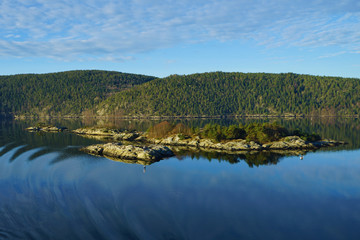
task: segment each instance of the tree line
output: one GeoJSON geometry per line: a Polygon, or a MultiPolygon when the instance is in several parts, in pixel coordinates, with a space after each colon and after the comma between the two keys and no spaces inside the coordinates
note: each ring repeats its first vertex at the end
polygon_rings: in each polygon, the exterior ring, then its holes
{"type": "Polygon", "coordinates": [[[358,115],[360,111],[360,81],[356,78],[326,77],[296,74],[292,73],[273,74],[265,73],[236,73],[213,72],[200,74],[184,75],[172,75],[168,77],[148,82],[126,91],[115,94],[99,104],[98,109],[102,109],[107,114],[138,116],[199,116],[260,115],[326,115],[330,116],[341,115],[358,115]]]}
{"type": "Polygon", "coordinates": [[[92,108],[101,101],[115,93],[149,81],[155,79],[155,77],[117,72],[93,70],[87,71],[73,71],[44,74],[24,74],[5,76],[0,76],[0,111],[2,115],[8,114],[19,115],[27,115],[31,116],[44,115],[62,116],[67,115],[79,115],[92,108]]]}
{"type": "Polygon", "coordinates": [[[360,81],[356,78],[329,77],[305,75],[290,73],[275,74],[263,73],[231,73],[217,72],[186,75],[172,75],[165,78],[158,78],[149,76],[106,71],[90,70],[92,71],[74,71],[46,74],[24,74],[8,76],[0,76],[0,115],[17,115],[40,116],[48,115],[55,116],[104,115],[140,117],[161,116],[207,117],[220,116],[237,116],[260,115],[265,116],[282,115],[331,116],[360,115],[360,81]]]}

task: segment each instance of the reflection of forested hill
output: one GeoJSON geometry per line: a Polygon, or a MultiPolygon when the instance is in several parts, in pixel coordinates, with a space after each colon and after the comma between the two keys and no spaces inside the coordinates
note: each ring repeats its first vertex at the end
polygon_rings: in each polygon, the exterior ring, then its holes
{"type": "MultiPolygon", "coordinates": [[[[32,161],[37,159],[44,155],[54,153],[58,154],[52,163],[60,162],[72,156],[84,154],[79,150],[80,146],[85,146],[100,142],[98,141],[85,138],[69,133],[42,133],[28,132],[23,129],[28,125],[18,121],[14,122],[0,122],[0,157],[10,153],[9,161],[13,162],[23,154],[29,153],[28,160],[32,161]]],[[[195,150],[196,151],[181,150],[177,152],[179,158],[186,156],[198,159],[207,159],[210,161],[225,161],[231,163],[237,163],[242,160],[246,162],[250,167],[264,165],[270,165],[277,164],[282,157],[294,154],[282,153],[263,153],[259,152],[255,153],[246,152],[235,154],[225,154],[221,152],[211,151],[210,152],[195,150]]],[[[148,161],[131,161],[113,158],[115,159],[109,158],[115,161],[126,163],[134,163],[144,165],[149,165],[157,161],[150,162],[148,161]]]]}
{"type": "Polygon", "coordinates": [[[96,143],[99,141],[89,140],[76,135],[64,132],[65,133],[40,133],[30,132],[23,130],[29,125],[23,122],[0,121],[0,157],[7,154],[10,154],[9,161],[14,161],[23,154],[31,152],[31,155],[27,158],[30,160],[35,160],[41,156],[51,153],[57,153],[58,155],[53,161],[61,161],[71,156],[84,154],[78,150],[79,146],[84,146],[96,143]]]}
{"type": "Polygon", "coordinates": [[[323,77],[288,73],[284,74],[249,73],[232,73],[215,72],[209,73],[186,75],[174,75],[146,83],[136,88],[113,95],[98,106],[99,113],[138,116],[199,116],[252,115],[256,114],[267,115],[284,115],[288,114],[307,115],[351,115],[360,113],[360,83],[359,79],[332,77],[323,77]]]}
{"type": "MultiPolygon", "coordinates": [[[[12,153],[10,158],[11,162],[24,153],[35,150],[28,159],[33,160],[43,155],[50,153],[60,153],[56,161],[60,161],[67,158],[75,155],[84,154],[78,150],[81,146],[85,146],[100,142],[99,141],[85,138],[69,133],[45,133],[41,134],[28,132],[23,130],[34,123],[30,121],[0,121],[0,157],[8,153],[12,153]]],[[[336,151],[344,149],[360,149],[360,136],[359,132],[360,120],[351,118],[323,118],[307,119],[276,119],[280,124],[290,129],[295,129],[297,128],[310,133],[315,132],[326,138],[347,141],[348,145],[329,149],[332,151],[336,151]]],[[[183,150],[178,155],[179,158],[189,156],[195,159],[207,159],[210,161],[225,161],[231,163],[238,163],[244,161],[250,166],[271,165],[277,164],[284,157],[290,155],[298,155],[302,153],[271,152],[248,152],[229,154],[213,151],[212,152],[183,150]]],[[[174,121],[174,123],[181,122],[190,127],[203,127],[208,123],[216,123],[225,125],[254,122],[267,122],[275,120],[273,119],[210,119],[206,120],[180,120],[174,121]]],[[[115,127],[144,131],[151,126],[156,124],[159,121],[140,120],[142,121],[133,120],[129,121],[116,119],[109,122],[99,122],[103,124],[110,124],[115,127]]],[[[61,120],[55,119],[48,122],[73,129],[86,125],[78,120],[61,120]]],[[[90,126],[97,123],[91,122],[90,126]]],[[[320,151],[328,151],[326,148],[320,151]]]]}

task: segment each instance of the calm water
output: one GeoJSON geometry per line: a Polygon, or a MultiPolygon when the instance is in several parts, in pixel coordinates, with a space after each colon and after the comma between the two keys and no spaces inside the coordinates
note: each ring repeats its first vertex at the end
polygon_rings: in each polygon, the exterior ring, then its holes
{"type": "MultiPolygon", "coordinates": [[[[0,239],[360,239],[360,133],[358,129],[360,122],[356,119],[340,119],[308,120],[279,120],[289,126],[298,126],[318,132],[325,136],[348,141],[349,145],[338,149],[307,153],[301,161],[298,156],[266,155],[241,155],[235,156],[200,153],[187,153],[146,166],[117,162],[104,158],[91,156],[77,150],[81,147],[98,142],[67,133],[51,134],[28,133],[22,130],[32,122],[0,122],[0,239]]],[[[115,122],[128,127],[146,128],[153,122],[115,122]]],[[[88,124],[79,122],[61,122],[63,126],[74,128],[88,124]]],[[[192,125],[202,125],[200,121],[192,121],[192,125]]]]}

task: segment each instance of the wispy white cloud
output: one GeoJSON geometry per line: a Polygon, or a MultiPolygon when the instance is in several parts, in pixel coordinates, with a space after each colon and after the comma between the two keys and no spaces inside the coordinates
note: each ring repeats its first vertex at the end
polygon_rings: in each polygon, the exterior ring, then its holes
{"type": "Polygon", "coordinates": [[[305,5],[304,0],[275,0],[271,1],[259,0],[176,0],[83,0],[1,0],[0,5],[0,56],[34,56],[49,57],[59,59],[79,59],[83,58],[105,60],[113,59],[126,60],[136,53],[149,51],[173,46],[177,44],[202,42],[212,40],[224,41],[240,39],[255,39],[258,43],[273,47],[280,46],[321,47],[333,45],[341,47],[346,51],[353,51],[360,48],[360,2],[356,0],[344,0],[340,1],[330,0],[307,1],[305,5]]]}
{"type": "Polygon", "coordinates": [[[166,59],[166,64],[170,64],[168,65],[176,63],[177,61],[173,59],[168,59],[167,61],[166,59]]]}
{"type": "Polygon", "coordinates": [[[337,52],[324,55],[317,57],[321,59],[322,58],[329,58],[334,57],[348,53],[345,51],[339,51],[341,52],[337,52]]]}

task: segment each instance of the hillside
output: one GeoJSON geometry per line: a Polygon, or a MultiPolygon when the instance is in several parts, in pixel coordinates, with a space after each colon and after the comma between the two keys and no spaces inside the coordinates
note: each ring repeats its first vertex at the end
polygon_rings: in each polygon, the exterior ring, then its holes
{"type": "Polygon", "coordinates": [[[135,117],[158,116],[198,116],[253,115],[358,115],[360,111],[360,79],[333,77],[325,77],[295,74],[291,73],[281,74],[251,73],[234,73],[215,72],[209,73],[186,75],[172,75],[166,78],[155,80],[113,95],[98,105],[96,109],[98,115],[131,116],[135,117]]]}
{"type": "Polygon", "coordinates": [[[35,116],[77,116],[81,114],[92,114],[87,109],[92,108],[107,97],[111,96],[112,94],[155,79],[155,77],[140,75],[106,71],[90,70],[92,71],[73,71],[44,74],[25,74],[6,76],[0,76],[0,114],[35,116]]]}

